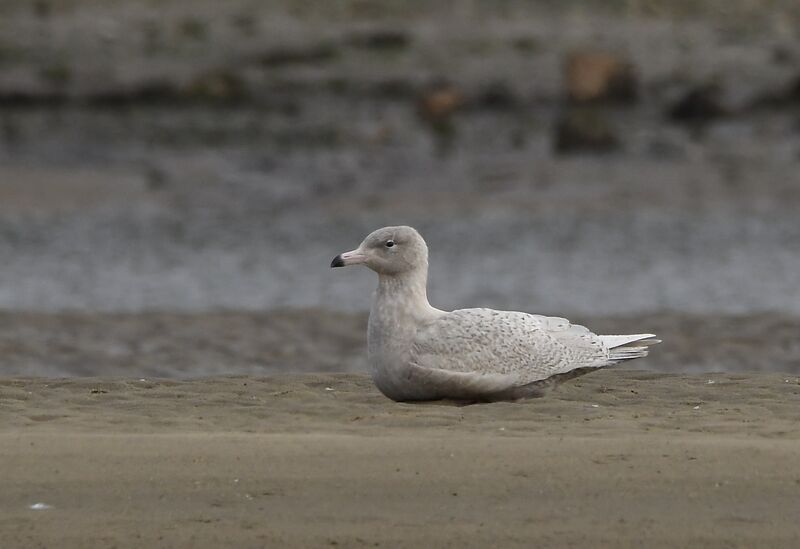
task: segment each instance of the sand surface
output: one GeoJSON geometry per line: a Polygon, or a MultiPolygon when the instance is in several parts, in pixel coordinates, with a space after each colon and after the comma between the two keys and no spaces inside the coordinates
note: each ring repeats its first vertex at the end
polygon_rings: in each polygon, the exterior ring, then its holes
{"type": "Polygon", "coordinates": [[[797,511],[800,506],[800,379],[779,374],[710,374],[692,377],[619,370],[597,372],[562,386],[545,398],[525,402],[470,406],[394,404],[381,396],[364,375],[341,374],[211,378],[193,381],[118,379],[4,379],[0,384],[0,527],[5,547],[262,547],[266,546],[501,547],[797,547],[800,539],[797,511]],[[47,510],[31,510],[35,503],[51,505],[47,510]]]}

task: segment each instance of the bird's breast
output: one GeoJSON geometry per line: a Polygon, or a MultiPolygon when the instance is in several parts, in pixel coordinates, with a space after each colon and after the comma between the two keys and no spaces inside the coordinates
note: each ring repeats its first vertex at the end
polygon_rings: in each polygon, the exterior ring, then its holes
{"type": "Polygon", "coordinates": [[[373,304],[370,314],[368,328],[368,360],[373,380],[378,388],[385,394],[391,398],[403,393],[409,366],[409,359],[417,329],[418,321],[411,312],[399,307],[376,300],[373,304]]]}

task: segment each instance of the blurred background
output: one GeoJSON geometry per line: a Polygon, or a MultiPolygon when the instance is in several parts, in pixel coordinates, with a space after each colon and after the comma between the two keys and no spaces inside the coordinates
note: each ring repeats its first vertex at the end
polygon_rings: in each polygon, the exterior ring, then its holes
{"type": "Polygon", "coordinates": [[[314,2],[296,0],[1,0],[0,16],[0,373],[7,375],[105,375],[183,377],[299,371],[366,371],[366,313],[376,276],[365,269],[329,270],[330,259],[382,225],[409,224],[419,228],[431,247],[430,298],[441,309],[483,306],[566,316],[604,332],[656,331],[666,342],[634,367],[668,371],[759,370],[800,372],[800,5],[794,0],[479,0],[452,2],[407,0],[314,2]]]}

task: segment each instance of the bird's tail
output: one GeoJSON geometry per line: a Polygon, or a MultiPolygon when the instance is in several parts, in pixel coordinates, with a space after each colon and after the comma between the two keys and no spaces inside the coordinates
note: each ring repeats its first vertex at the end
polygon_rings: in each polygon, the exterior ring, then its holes
{"type": "Polygon", "coordinates": [[[599,336],[602,341],[609,350],[609,360],[613,363],[639,358],[647,357],[650,346],[662,342],[653,334],[634,334],[632,335],[603,335],[599,336]]]}

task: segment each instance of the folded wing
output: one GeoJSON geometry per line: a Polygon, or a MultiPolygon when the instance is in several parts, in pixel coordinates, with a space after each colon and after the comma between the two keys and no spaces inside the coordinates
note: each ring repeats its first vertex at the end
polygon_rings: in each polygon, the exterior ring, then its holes
{"type": "Polygon", "coordinates": [[[444,315],[418,331],[411,352],[411,364],[424,368],[479,375],[499,375],[511,377],[515,385],[531,383],[579,368],[601,367],[609,364],[609,350],[600,337],[582,326],[570,324],[567,319],[480,308],[457,310],[444,315]]]}

